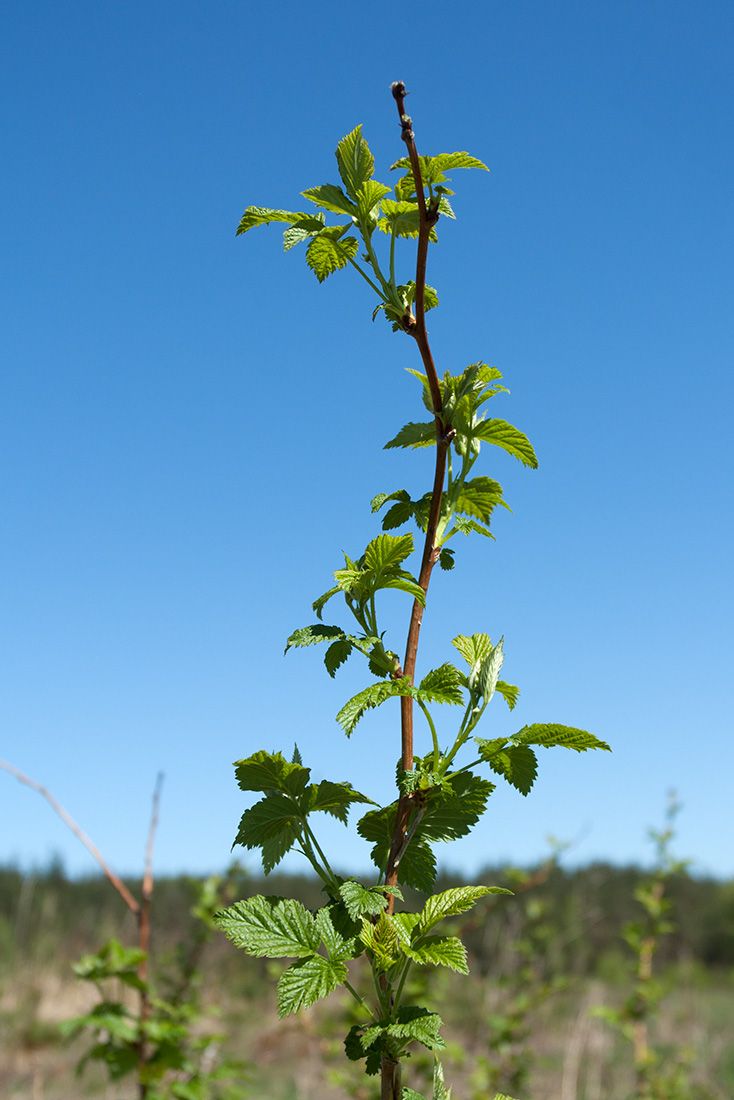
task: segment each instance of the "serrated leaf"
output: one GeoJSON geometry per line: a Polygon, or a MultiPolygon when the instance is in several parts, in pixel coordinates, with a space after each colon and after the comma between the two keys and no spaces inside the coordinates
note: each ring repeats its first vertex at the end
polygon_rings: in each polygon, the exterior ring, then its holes
{"type": "Polygon", "coordinates": [[[490,766],[495,773],[504,777],[508,782],[525,796],[529,793],[537,777],[537,759],[532,749],[525,745],[519,745],[507,744],[503,747],[493,747],[494,742],[486,742],[480,738],[475,738],[482,757],[490,766]]]}
{"type": "MultiPolygon", "coordinates": [[[[424,306],[426,311],[439,306],[439,301],[437,291],[432,287],[425,283],[424,290],[424,306]]],[[[401,285],[398,289],[404,293],[408,304],[412,305],[415,300],[416,285],[415,281],[411,280],[407,284],[401,285]]]]}
{"type": "Polygon", "coordinates": [[[611,751],[610,746],[587,731],[562,725],[539,723],[524,727],[510,739],[517,744],[542,746],[547,748],[554,747],[562,747],[582,752],[592,749],[611,751]]]}
{"type": "Polygon", "coordinates": [[[285,252],[289,251],[295,246],[303,241],[310,239],[313,233],[307,229],[291,226],[283,232],[283,248],[285,252]]]}
{"type": "Polygon", "coordinates": [[[374,208],[384,197],[390,193],[391,188],[371,178],[363,184],[358,193],[357,198],[358,207],[361,215],[369,214],[374,208]]]}
{"type": "Polygon", "coordinates": [[[401,948],[398,933],[391,918],[382,910],[374,922],[365,916],[361,917],[361,926],[360,939],[366,950],[370,952],[376,965],[380,970],[387,971],[401,958],[401,948]]]}
{"type": "Polygon", "coordinates": [[[312,785],[306,793],[306,797],[301,800],[303,811],[307,813],[316,812],[326,812],[346,825],[348,816],[348,809],[354,803],[371,804],[372,800],[354,789],[349,783],[335,783],[324,779],[317,785],[312,785]]]}
{"type": "Polygon", "coordinates": [[[499,504],[510,510],[503,498],[503,490],[499,483],[488,477],[481,476],[472,479],[463,484],[456,500],[456,512],[471,516],[485,523],[489,523],[494,508],[499,504]]]}
{"type": "Polygon", "coordinates": [[[241,817],[238,832],[234,843],[250,849],[260,848],[264,870],[267,875],[282,859],[296,841],[298,834],[298,808],[290,797],[278,792],[268,795],[245,812],[241,817]]]}
{"type": "Polygon", "coordinates": [[[368,889],[360,883],[353,880],[349,880],[340,886],[339,892],[350,916],[354,921],[365,915],[377,916],[384,911],[386,903],[386,896],[391,894],[401,900],[403,896],[400,890],[396,887],[375,886],[368,889]]]}
{"type": "Polygon", "coordinates": [[[415,423],[411,422],[404,426],[392,440],[385,444],[383,449],[391,449],[399,447],[409,447],[418,448],[436,444],[436,423],[415,423]]]}
{"type": "Polygon", "coordinates": [[[430,671],[421,681],[418,688],[418,697],[428,702],[433,702],[463,705],[464,699],[462,688],[463,677],[455,667],[449,663],[444,663],[436,669],[430,671]]]}
{"type": "Polygon", "coordinates": [[[333,962],[344,962],[355,957],[358,951],[355,938],[346,939],[335,929],[329,909],[325,907],[316,911],[315,920],[317,929],[328,954],[329,959],[333,962]]]}
{"type": "Polygon", "coordinates": [[[347,978],[348,971],[344,963],[331,961],[319,955],[314,955],[309,958],[297,961],[282,974],[277,986],[278,1000],[278,1014],[280,1018],[312,1005],[318,1000],[328,995],[347,978]]]}
{"type": "Polygon", "coordinates": [[[301,903],[291,899],[268,896],[257,896],[236,903],[214,915],[215,922],[235,945],[242,948],[251,956],[272,958],[289,957],[299,957],[315,954],[321,941],[314,918],[301,903]]]}
{"type": "Polygon", "coordinates": [[[398,536],[383,534],[370,541],[366,548],[364,560],[365,568],[378,573],[396,570],[414,551],[413,535],[409,534],[398,536]]]}
{"type": "MultiPolygon", "coordinates": [[[[396,815],[397,803],[393,804],[380,810],[368,812],[360,820],[357,827],[358,832],[364,839],[373,844],[370,857],[381,872],[386,868],[392,841],[396,815]]],[[[398,881],[411,886],[423,892],[430,892],[436,875],[436,862],[435,857],[429,846],[416,834],[403,854],[398,867],[398,881]]]]}
{"type": "Polygon", "coordinates": [[[330,184],[326,184],[305,190],[302,195],[318,206],[337,214],[352,216],[357,216],[358,208],[347,196],[340,187],[330,184]]]}
{"type": "Polygon", "coordinates": [[[353,646],[349,639],[342,637],[331,644],[324,655],[324,663],[329,675],[333,678],[339,667],[346,662],[352,651],[353,646]]]}
{"type": "Polygon", "coordinates": [[[414,1041],[420,1042],[430,1050],[445,1050],[445,1043],[438,1032],[443,1022],[436,1013],[431,1013],[427,1009],[409,1006],[398,1008],[395,1014],[395,1022],[382,1023],[366,1029],[362,1037],[363,1046],[370,1045],[383,1035],[398,1039],[403,1043],[414,1041]]]}
{"type": "Polygon", "coordinates": [[[519,688],[504,681],[498,680],[495,686],[495,690],[498,694],[502,695],[511,711],[513,710],[518,700],[520,692],[519,688]]]}
{"type": "Polygon", "coordinates": [[[416,831],[416,837],[430,841],[442,840],[451,841],[468,834],[482,815],[495,785],[468,772],[460,772],[447,778],[443,786],[430,791],[423,817],[416,831]]]}
{"type": "Polygon", "coordinates": [[[287,644],[284,652],[288,652],[291,647],[304,647],[331,639],[343,637],[344,633],[340,627],[321,624],[316,624],[295,630],[287,640],[287,644]]]}
{"type": "Polygon", "coordinates": [[[350,699],[337,714],[336,719],[346,734],[350,736],[361,718],[367,711],[380,705],[388,699],[393,697],[413,694],[414,690],[408,677],[403,677],[398,680],[392,680],[371,685],[350,699]]]}
{"type": "Polygon", "coordinates": [[[295,797],[303,791],[310,778],[310,770],[297,763],[288,762],[281,753],[269,753],[265,751],[259,751],[251,756],[235,762],[235,773],[238,785],[241,790],[258,792],[279,791],[295,797]]]}
{"type": "Polygon", "coordinates": [[[445,547],[441,549],[439,557],[439,564],[442,569],[446,571],[453,569],[455,564],[454,557],[454,550],[445,547]]]}
{"type": "Polygon", "coordinates": [[[459,973],[468,974],[469,972],[466,949],[462,943],[457,937],[447,936],[426,936],[421,938],[419,945],[403,947],[404,952],[408,958],[421,965],[440,965],[445,966],[459,973]]]}
{"type": "Polygon", "coordinates": [[[256,226],[269,224],[273,222],[295,223],[306,216],[302,213],[287,211],[287,210],[264,208],[249,205],[245,210],[237,230],[237,235],[241,235],[256,226]]]}
{"type": "Polygon", "coordinates": [[[470,636],[459,635],[452,640],[452,644],[472,668],[479,665],[488,656],[492,649],[492,643],[489,635],[482,633],[476,633],[470,636]]]}
{"type": "Polygon", "coordinates": [[[471,909],[480,898],[488,895],[502,893],[508,894],[512,892],[502,888],[479,885],[453,888],[431,896],[426,900],[419,919],[419,927],[421,932],[428,932],[445,918],[458,915],[471,909]]]}
{"type": "Polygon", "coordinates": [[[390,507],[383,517],[382,522],[383,530],[391,530],[403,525],[403,524],[411,519],[414,513],[414,507],[412,501],[398,501],[390,507]]]}
{"type": "Polygon", "coordinates": [[[499,447],[514,457],[524,465],[531,468],[538,468],[538,462],[534,450],[527,437],[519,430],[502,419],[488,419],[482,421],[471,430],[473,438],[499,447]]]}
{"type": "MultiPolygon", "coordinates": [[[[500,671],[504,661],[503,644],[502,637],[481,664],[478,671],[477,684],[485,703],[489,702],[493,696],[500,671]]],[[[469,682],[471,688],[472,677],[470,673],[469,682]]]]}
{"type": "Polygon", "coordinates": [[[336,157],[340,176],[349,196],[356,202],[360,188],[372,177],[374,170],[374,159],[365,140],[362,135],[362,128],[360,124],[339,142],[336,151],[336,157]]]}
{"type": "Polygon", "coordinates": [[[319,282],[323,282],[328,276],[337,270],[344,268],[357,252],[359,247],[357,239],[353,237],[343,237],[337,240],[326,231],[312,239],[306,253],[306,261],[308,265],[314,272],[319,282]]]}

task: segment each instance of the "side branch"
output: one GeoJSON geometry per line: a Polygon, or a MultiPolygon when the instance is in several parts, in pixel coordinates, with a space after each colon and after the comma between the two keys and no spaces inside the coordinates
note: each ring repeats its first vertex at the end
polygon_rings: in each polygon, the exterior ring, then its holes
{"type": "Polygon", "coordinates": [[[64,808],[47,789],[40,785],[7,762],[0,759],[0,767],[12,775],[22,783],[39,793],[52,807],[68,827],[78,838],[98,863],[102,871],[123,899],[133,914],[139,917],[140,905],[121,880],[106,863],[101,853],[64,808]]]}

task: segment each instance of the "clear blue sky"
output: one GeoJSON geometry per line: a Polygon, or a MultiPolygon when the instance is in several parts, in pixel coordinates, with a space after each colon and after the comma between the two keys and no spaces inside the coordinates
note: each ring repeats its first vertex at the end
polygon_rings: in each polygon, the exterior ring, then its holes
{"type": "MultiPolygon", "coordinates": [[[[404,78],[421,151],[470,150],[492,173],[455,173],[457,223],[444,224],[428,276],[442,298],[429,327],[440,371],[483,359],[501,368],[512,391],[494,410],[528,432],[541,461],[534,473],[497,451],[483,469],[502,481],[515,514],[496,517],[496,543],[459,544],[457,571],[437,576],[425,622],[423,670],[451,657],[450,637],[478,630],[505,636],[505,677],[524,691],[513,716],[497,700],[485,735],[511,733],[529,721],[557,721],[586,728],[612,743],[614,755],[546,752],[530,798],[500,788],[474,837],[441,853],[445,865],[475,870],[500,859],[527,863],[546,854],[548,833],[575,843],[569,860],[647,860],[646,827],[660,823],[667,789],[676,788],[684,805],[676,850],[702,872],[733,874],[731,493],[733,202],[734,7],[728,2],[509,2],[397,5],[194,2],[44,4],[31,0],[8,12],[2,39],[2,375],[0,379],[2,674],[0,755],[51,788],[121,872],[140,870],[154,774],[166,772],[157,854],[159,872],[223,867],[246,799],[235,787],[230,762],[257,749],[299,746],[317,778],[350,779],[375,798],[390,798],[390,762],[398,756],[395,706],[367,718],[348,744],[333,718],[341,703],[367,681],[357,667],[330,682],[315,650],[282,655],[287,634],[312,620],[310,602],[327,587],[342,550],[357,555],[376,530],[368,502],[380,490],[423,487],[432,456],[379,449],[418,409],[413,342],[371,318],[370,290],[347,271],[319,286],[296,251],[284,256],[277,227],[234,238],[245,204],[300,207],[299,191],[336,178],[333,149],[344,134],[362,122],[382,176],[403,151],[389,83],[404,78]]],[[[58,851],[73,872],[92,870],[91,860],[39,797],[0,772],[0,862],[41,863],[58,851]]],[[[359,870],[368,857],[337,824],[324,830],[338,866],[359,870]]]]}

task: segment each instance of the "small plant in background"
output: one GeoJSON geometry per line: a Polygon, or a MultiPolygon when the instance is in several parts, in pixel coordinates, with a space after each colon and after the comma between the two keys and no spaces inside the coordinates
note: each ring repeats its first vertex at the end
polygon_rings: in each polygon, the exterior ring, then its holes
{"type": "Polygon", "coordinates": [[[168,997],[158,997],[149,974],[154,841],[157,827],[162,775],[157,778],[148,835],[140,902],[136,899],[95,846],[56,798],[45,788],[2,759],[0,767],[40,794],[85,846],[135,918],[138,932],[136,947],[126,947],[113,938],[73,967],[78,978],[94,984],[100,1000],[88,1013],[60,1024],[61,1033],[71,1040],[91,1031],[95,1041],[76,1066],[79,1074],[91,1062],[103,1063],[113,1083],[130,1076],[136,1080],[139,1100],[242,1100],[244,1064],[220,1057],[222,1035],[207,1032],[207,1019],[213,1014],[203,1009],[198,996],[198,963],[203,946],[216,931],[213,916],[232,896],[232,882],[238,870],[236,864],[224,879],[215,875],[196,887],[196,900],[191,912],[198,922],[196,931],[180,949],[174,973],[168,977],[168,997]]]}
{"type": "MultiPolygon", "coordinates": [[[[286,648],[326,644],[324,663],[331,677],[354,654],[365,659],[373,680],[341,708],[336,719],[349,737],[369,710],[399,699],[401,736],[395,801],[381,807],[347,782],[313,781],[297,749],[290,758],[279,752],[259,751],[236,763],[236,779],[242,790],[262,797],[243,814],[235,843],[259,851],[267,874],[291,851],[301,852],[324,884],[325,904],[314,913],[292,898],[259,896],[227,908],[216,919],[233,942],[253,956],[295,959],[278,981],[278,1006],[281,1017],[307,1007],[343,986],[361,1012],[345,1038],[345,1054],[371,1075],[379,1074],[381,1100],[421,1100],[419,1092],[402,1084],[402,1064],[418,1043],[433,1056],[433,1098],[448,1097],[439,1055],[445,1046],[439,1013],[409,997],[411,969],[442,966],[463,974],[469,969],[462,939],[446,932],[443,921],[469,911],[490,894],[510,891],[487,885],[465,885],[434,894],[435,844],[464,837],[478,822],[496,785],[479,768],[528,795],[537,775],[537,748],[562,747],[580,752],[609,746],[584,730],[545,722],[526,726],[510,736],[479,737],[476,731],[495,693],[513,710],[520,689],[499,678],[504,660],[504,639],[493,642],[488,633],[461,634],[451,642],[462,663],[459,668],[449,660],[416,677],[419,638],[433,568],[454,568],[453,538],[459,534],[494,538],[489,527],[495,506],[507,507],[499,482],[475,471],[483,443],[501,448],[530,469],[538,464],[527,436],[504,420],[487,416],[487,403],[505,391],[499,370],[480,362],[439,379],[428,338],[424,313],[438,305],[438,293],[426,283],[427,256],[440,217],[454,218],[448,172],[487,167],[465,151],[420,157],[404,106],[405,86],[399,81],[392,88],[408,155],[391,166],[402,174],[392,188],[374,179],[374,159],[359,126],[339,142],[335,155],[342,185],[330,183],[301,192],[317,209],[306,213],[249,206],[237,232],[274,222],[285,223],[284,249],[306,244],[306,262],[320,282],[338,270],[353,267],[378,296],[373,318],[382,312],[394,329],[414,340],[424,370],[414,371],[429,420],[408,423],[385,445],[389,448],[435,448],[435,469],[428,490],[413,496],[405,489],[379,494],[372,502],[373,514],[387,506],[380,534],[334,572],[334,584],[312,604],[318,621],[293,632],[286,648]],[[314,814],[327,813],[346,823],[352,805],[369,806],[356,828],[370,844],[376,879],[369,885],[335,874],[316,836],[314,814]],[[402,660],[391,646],[380,618],[380,594],[386,590],[402,593],[408,600],[407,640],[402,660]],[[401,242],[416,239],[415,278],[398,277],[401,242]],[[461,715],[449,737],[440,734],[436,706],[458,707],[461,715]],[[413,533],[389,534],[411,523],[424,540],[416,576],[406,566],[415,551],[413,533]],[[343,599],[349,623],[324,624],[322,614],[335,598],[343,599]],[[430,895],[414,912],[401,908],[404,885],[430,895]],[[414,703],[424,721],[425,744],[414,752],[414,703]],[[337,225],[326,224],[326,213],[339,217],[337,225]],[[355,972],[368,978],[358,991],[355,972]]],[[[481,603],[485,582],[476,585],[476,603],[481,603]]],[[[393,771],[392,752],[384,764],[393,771]]]]}
{"type": "Polygon", "coordinates": [[[507,880],[515,896],[510,921],[502,930],[501,941],[495,944],[494,959],[495,975],[493,981],[485,983],[483,1003],[478,1014],[481,1029],[485,1031],[484,1051],[478,1055],[472,1081],[474,1100],[483,1100],[490,1092],[500,1088],[522,1094],[527,1088],[531,1070],[535,1060],[530,1027],[531,1016],[556,993],[567,987],[569,981],[552,971],[551,963],[557,930],[548,918],[549,904],[532,889],[546,882],[557,865],[560,851],[559,845],[553,855],[538,869],[530,871],[512,867],[507,873],[507,880]]]}
{"type": "Polygon", "coordinates": [[[633,991],[619,1008],[597,1007],[593,1013],[606,1020],[631,1043],[634,1057],[635,1100],[705,1100],[710,1094],[692,1082],[693,1050],[671,1049],[656,1045],[652,1038],[660,1005],[667,991],[663,983],[654,973],[654,958],[662,938],[672,932],[675,926],[670,918],[672,904],[665,893],[671,877],[685,873],[687,862],[675,859],[671,852],[675,820],[681,808],[674,791],[670,793],[666,815],[666,827],[660,831],[651,829],[649,834],[656,847],[656,861],[653,874],[635,890],[635,897],[643,911],[640,919],[626,924],[622,934],[633,955],[633,991]]]}
{"type": "Polygon", "coordinates": [[[103,1063],[114,1082],[136,1073],[141,1100],[241,1100],[244,1094],[241,1082],[244,1064],[221,1057],[220,1051],[226,1036],[208,1026],[215,1012],[203,1008],[198,993],[200,952],[216,930],[212,916],[231,896],[230,881],[215,875],[197,886],[197,900],[191,911],[197,922],[192,936],[177,951],[177,965],[167,979],[168,996],[158,997],[151,982],[138,976],[143,954],[137,948],[125,948],[113,938],[97,954],[86,956],[73,968],[78,978],[94,984],[101,998],[90,1012],[61,1024],[63,1034],[69,1038],[91,1033],[95,1042],[78,1063],[79,1074],[91,1060],[103,1063]],[[124,991],[135,990],[139,996],[137,1007],[124,991]]]}

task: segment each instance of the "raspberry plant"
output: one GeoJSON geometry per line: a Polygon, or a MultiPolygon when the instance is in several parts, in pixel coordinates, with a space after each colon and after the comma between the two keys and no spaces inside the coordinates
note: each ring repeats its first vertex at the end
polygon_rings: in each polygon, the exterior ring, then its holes
{"type": "Polygon", "coordinates": [[[351,657],[364,658],[371,681],[342,707],[336,718],[348,738],[368,711],[399,698],[401,747],[395,800],[381,807],[346,781],[313,781],[296,748],[291,760],[279,752],[259,751],[235,764],[240,789],[262,796],[242,816],[235,843],[259,851],[267,874],[291,851],[299,851],[324,883],[325,905],[313,913],[291,898],[258,896],[235,904],[218,914],[217,922],[235,944],[254,956],[294,959],[277,982],[280,1016],[302,1010],[342,986],[355,998],[364,1016],[345,1036],[346,1056],[380,1078],[381,1100],[421,1100],[420,1093],[402,1083],[402,1064],[416,1043],[434,1053],[433,1100],[448,1097],[440,1060],[442,1019],[432,1007],[406,1001],[406,980],[412,967],[444,966],[466,974],[467,950],[442,922],[475,907],[486,894],[508,892],[489,885],[468,885],[433,894],[436,871],[435,844],[467,835],[485,811],[498,776],[527,796],[537,776],[537,748],[605,749],[609,746],[582,729],[544,722],[525,726],[511,736],[480,737],[476,732],[495,694],[513,710],[520,690],[499,677],[504,661],[503,638],[493,643],[488,633],[460,635],[451,642],[460,659],[416,675],[420,633],[434,566],[454,568],[453,540],[457,534],[491,537],[491,515],[497,506],[507,507],[500,483],[476,469],[484,444],[499,447],[530,469],[538,464],[529,438],[508,422],[488,415],[488,403],[505,389],[500,371],[480,361],[439,378],[428,338],[425,314],[439,304],[436,290],[426,283],[427,256],[440,218],[454,219],[449,172],[487,167],[466,152],[419,156],[410,117],[404,111],[405,85],[399,81],[392,86],[407,154],[391,167],[400,174],[392,187],[374,179],[374,159],[359,125],[338,143],[336,157],[341,184],[327,183],[301,192],[311,205],[307,213],[248,206],[237,233],[275,222],[284,223],[284,250],[305,244],[305,260],[320,282],[341,269],[354,268],[377,297],[372,319],[383,313],[395,332],[414,341],[422,369],[414,370],[428,418],[409,422],[385,445],[389,448],[436,448],[431,488],[415,499],[404,489],[380,494],[372,501],[372,513],[382,513],[382,532],[334,572],[334,584],[312,604],[317,620],[293,632],[285,649],[324,644],[326,669],[331,676],[351,657]],[[334,872],[316,836],[315,815],[326,812],[346,824],[351,806],[367,807],[356,828],[370,844],[376,875],[369,885],[334,872]],[[407,638],[402,659],[390,645],[379,619],[381,591],[396,590],[406,596],[407,638]],[[454,734],[443,744],[436,728],[436,706],[459,708],[454,734]],[[404,883],[428,895],[416,913],[402,908],[404,883]],[[414,277],[397,276],[406,240],[415,243],[414,277]],[[425,724],[419,753],[414,748],[415,708],[425,724]],[[332,624],[322,619],[337,604],[347,616],[332,624]],[[364,957],[369,978],[364,989],[352,984],[366,969],[354,963],[364,957]],[[417,575],[407,567],[414,553],[420,553],[417,575]],[[423,545],[417,552],[412,531],[406,527],[416,529],[423,545]]]}

